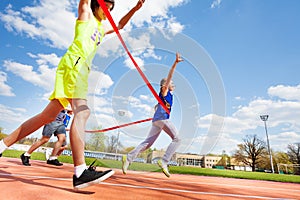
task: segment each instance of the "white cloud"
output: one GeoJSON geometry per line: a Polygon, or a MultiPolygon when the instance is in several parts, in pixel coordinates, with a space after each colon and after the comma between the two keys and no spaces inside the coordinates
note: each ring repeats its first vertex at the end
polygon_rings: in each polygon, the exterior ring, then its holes
{"type": "MultiPolygon", "coordinates": [[[[268,135],[271,149],[277,151],[279,150],[282,151],[286,152],[288,144],[292,144],[300,141],[300,134],[296,132],[291,131],[285,132],[274,133],[269,131],[268,135]]],[[[264,134],[261,139],[266,140],[266,136],[264,134]]]]}
{"type": "Polygon", "coordinates": [[[53,88],[55,77],[55,68],[50,68],[46,65],[40,65],[37,70],[38,71],[35,71],[33,66],[23,64],[7,60],[5,60],[3,65],[6,69],[8,71],[20,77],[26,81],[43,88],[47,91],[51,91],[53,88]]]}
{"type": "Polygon", "coordinates": [[[234,98],[235,100],[240,101],[245,100],[245,99],[239,96],[238,96],[234,98]]]}
{"type": "MultiPolygon", "coordinates": [[[[74,35],[74,29],[77,13],[77,1],[51,1],[41,0],[35,5],[31,6],[27,6],[18,11],[14,10],[11,4],[8,5],[4,11],[0,13],[0,18],[5,24],[6,29],[17,34],[23,34],[34,39],[41,39],[49,45],[53,47],[64,49],[70,45],[74,35]]],[[[150,27],[155,27],[155,24],[160,24],[164,22],[163,28],[170,28],[173,33],[182,31],[183,27],[174,17],[170,16],[168,12],[171,7],[177,7],[187,2],[187,0],[168,0],[164,1],[154,0],[152,1],[146,1],[140,11],[135,14],[130,22],[126,26],[124,30],[127,31],[131,30],[133,26],[142,27],[144,23],[148,23],[150,27]]],[[[116,23],[136,4],[131,1],[118,1],[112,13],[112,15],[116,23]]],[[[109,22],[107,21],[103,23],[109,27],[109,22]]]]}
{"type": "Polygon", "coordinates": [[[139,98],[143,101],[145,101],[149,103],[154,104],[156,103],[156,99],[151,95],[152,96],[148,95],[140,95],[139,98]]]}
{"type": "MultiPolygon", "coordinates": [[[[141,30],[141,34],[135,37],[129,33],[127,32],[122,33],[122,37],[124,40],[131,54],[140,68],[144,70],[143,66],[144,64],[143,58],[147,58],[151,57],[160,61],[161,57],[156,55],[154,51],[155,47],[155,46],[151,44],[151,37],[149,33],[144,33],[141,30]]],[[[103,42],[101,47],[99,48],[98,53],[101,57],[111,57],[109,53],[113,53],[113,54],[116,58],[119,57],[125,56],[125,58],[124,65],[131,69],[135,69],[135,67],[133,63],[125,51],[117,37],[113,35],[110,35],[106,37],[106,38],[103,42]]]]}
{"type": "MultiPolygon", "coordinates": [[[[135,14],[131,21],[131,24],[135,25],[137,27],[142,27],[144,23],[148,23],[150,27],[153,27],[159,21],[167,21],[172,17],[170,16],[169,15],[169,9],[171,8],[178,7],[188,2],[188,0],[167,0],[163,1],[157,0],[152,0],[150,1],[145,1],[142,8],[137,12],[135,14]]],[[[124,15],[127,12],[136,4],[131,1],[119,1],[118,3],[117,1],[115,8],[112,12],[112,15],[116,24],[118,22],[124,15]]],[[[129,25],[125,27],[125,30],[131,29],[131,25],[129,23],[129,25]]]]}
{"type": "MultiPolygon", "coordinates": [[[[8,107],[4,105],[0,104],[0,122],[1,124],[5,124],[5,126],[3,126],[3,128],[12,125],[18,124],[22,122],[25,118],[24,114],[26,113],[26,110],[22,108],[16,108],[8,107]]],[[[4,132],[6,132],[5,130],[4,132]]]]}
{"type": "Polygon", "coordinates": [[[272,96],[287,100],[295,100],[300,101],[300,85],[294,86],[296,87],[291,86],[277,85],[278,86],[273,86],[268,89],[268,93],[271,97],[272,96]]]}
{"type": "Polygon", "coordinates": [[[211,3],[211,7],[212,9],[220,7],[220,5],[222,1],[223,0],[214,0],[212,4],[211,3]]]}
{"type": "Polygon", "coordinates": [[[114,83],[109,75],[105,74],[104,73],[100,71],[96,71],[92,69],[89,75],[89,79],[88,82],[89,86],[88,89],[88,93],[91,94],[102,95],[107,93],[107,91],[113,84],[114,83]]]}
{"type": "Polygon", "coordinates": [[[35,59],[36,59],[37,64],[40,65],[45,65],[49,64],[53,66],[58,66],[59,63],[61,58],[57,56],[57,55],[53,53],[49,54],[41,54],[35,55],[31,53],[28,53],[29,56],[35,59]]]}
{"type": "Polygon", "coordinates": [[[151,113],[151,112],[153,109],[154,108],[146,104],[142,103],[140,99],[133,96],[131,96],[127,99],[129,100],[129,105],[133,108],[138,110],[139,111],[141,112],[139,113],[151,113]]]}
{"type": "MultiPolygon", "coordinates": [[[[224,116],[224,125],[220,133],[221,137],[220,142],[216,145],[216,149],[221,150],[223,144],[225,140],[228,141],[232,140],[232,143],[227,143],[228,148],[235,148],[238,143],[241,143],[241,139],[248,134],[257,134],[260,138],[265,139],[265,132],[263,127],[264,125],[259,116],[263,114],[268,114],[269,116],[267,123],[270,141],[272,149],[285,151],[287,144],[296,142],[300,140],[300,124],[299,120],[300,112],[300,101],[296,101],[297,97],[296,93],[298,92],[299,86],[284,86],[280,85],[278,86],[273,86],[268,89],[270,95],[282,98],[280,100],[264,99],[258,98],[251,101],[245,106],[240,106],[237,111],[230,116],[224,116]]],[[[208,130],[210,127],[215,125],[222,120],[223,116],[217,116],[209,114],[198,119],[198,127],[204,130],[208,130]],[[212,124],[212,119],[214,117],[214,124],[212,124]]]]}
{"type": "Polygon", "coordinates": [[[7,74],[4,72],[0,71],[0,95],[5,96],[14,96],[16,95],[12,92],[12,88],[10,86],[6,84],[7,80],[7,74]]]}
{"type": "MultiPolygon", "coordinates": [[[[144,66],[144,62],[141,58],[137,57],[135,57],[133,56],[134,59],[137,64],[142,71],[143,71],[145,70],[143,66],[144,66]]],[[[124,62],[125,65],[131,69],[135,69],[136,68],[132,61],[129,57],[128,55],[127,58],[124,62]]]]}
{"type": "Polygon", "coordinates": [[[41,39],[45,42],[50,46],[63,49],[67,48],[70,44],[72,40],[74,35],[74,31],[73,31],[76,19],[75,14],[70,10],[75,8],[73,4],[68,1],[51,1],[41,0],[38,5],[31,6],[27,6],[23,8],[19,11],[15,11],[11,5],[7,6],[4,12],[0,13],[0,18],[5,24],[6,29],[11,32],[18,34],[22,34],[33,39],[41,39]]]}
{"type": "Polygon", "coordinates": [[[183,31],[184,27],[184,26],[175,20],[177,19],[173,17],[171,19],[170,17],[170,21],[169,19],[167,25],[167,29],[169,29],[172,34],[175,35],[178,33],[181,33],[183,31]]]}

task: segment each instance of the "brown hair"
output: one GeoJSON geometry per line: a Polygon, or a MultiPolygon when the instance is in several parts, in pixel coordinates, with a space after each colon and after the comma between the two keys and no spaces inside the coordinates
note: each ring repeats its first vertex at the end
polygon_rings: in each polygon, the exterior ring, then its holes
{"type": "MultiPolygon", "coordinates": [[[[100,4],[99,6],[98,0],[91,0],[91,7],[93,14],[98,7],[99,9],[100,4]]],[[[112,4],[112,6],[110,10],[111,12],[113,10],[115,2],[113,1],[115,0],[105,0],[103,1],[108,2],[112,4]]]]}

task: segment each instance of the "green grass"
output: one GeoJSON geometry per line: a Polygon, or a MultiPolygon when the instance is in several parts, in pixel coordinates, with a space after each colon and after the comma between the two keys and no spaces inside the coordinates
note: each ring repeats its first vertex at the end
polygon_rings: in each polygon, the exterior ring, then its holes
{"type": "MultiPolygon", "coordinates": [[[[261,180],[270,181],[283,182],[300,183],[300,176],[292,175],[279,174],[275,174],[259,172],[250,172],[230,170],[215,169],[203,168],[190,167],[174,166],[170,166],[169,170],[171,174],[189,174],[203,176],[211,176],[220,177],[235,178],[244,179],[261,180]]],[[[128,170],[140,171],[159,172],[160,170],[158,166],[154,164],[137,163],[133,163],[129,166],[128,170]]],[[[121,169],[121,161],[98,159],[95,164],[96,166],[117,169],[121,169]]],[[[23,151],[10,150],[6,150],[3,154],[4,157],[8,157],[19,158],[23,151]]],[[[31,156],[31,160],[45,160],[45,154],[41,153],[34,152],[31,156]]],[[[63,155],[59,157],[60,162],[73,164],[72,157],[63,155]]],[[[95,159],[93,158],[86,158],[87,165],[91,164],[95,159]]]]}

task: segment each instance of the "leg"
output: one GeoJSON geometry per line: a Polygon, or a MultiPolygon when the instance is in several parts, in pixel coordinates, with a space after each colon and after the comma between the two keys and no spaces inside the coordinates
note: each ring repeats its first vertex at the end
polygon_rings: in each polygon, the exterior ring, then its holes
{"type": "Polygon", "coordinates": [[[87,105],[87,104],[86,100],[82,99],[73,99],[70,101],[74,115],[73,120],[70,129],[70,142],[72,151],[72,155],[74,164],[74,166],[77,166],[85,164],[84,152],[85,142],[85,130],[86,122],[90,114],[90,111],[87,105]]]}
{"type": "Polygon", "coordinates": [[[73,176],[73,187],[76,189],[83,188],[93,184],[98,183],[108,178],[114,174],[114,171],[110,170],[105,170],[107,171],[101,172],[97,171],[90,166],[87,170],[84,157],[85,135],[85,128],[86,122],[90,114],[90,111],[87,105],[86,100],[80,99],[74,99],[70,102],[74,113],[74,117],[71,125],[70,134],[70,140],[71,146],[74,165],[74,170],[75,172],[73,176]]]}
{"type": "Polygon", "coordinates": [[[30,161],[30,154],[33,152],[39,147],[45,143],[49,141],[50,137],[42,136],[42,138],[31,146],[29,150],[25,153],[23,153],[20,157],[23,165],[28,166],[30,166],[29,159],[30,161]]]}
{"type": "Polygon", "coordinates": [[[61,148],[63,144],[66,139],[66,135],[64,134],[57,134],[58,141],[55,143],[51,156],[57,156],[57,155],[61,148]]]}
{"type": "MultiPolygon", "coordinates": [[[[60,163],[57,158],[57,154],[60,149],[62,145],[65,140],[65,134],[57,134],[58,141],[56,142],[52,151],[52,153],[48,160],[47,159],[47,164],[58,166],[62,166],[63,164],[64,163],[60,163]]],[[[65,126],[63,125],[62,125],[63,127],[65,126]]]]}
{"type": "Polygon", "coordinates": [[[5,145],[8,147],[10,146],[21,139],[27,136],[38,129],[42,126],[49,123],[53,121],[57,115],[63,108],[61,104],[60,104],[58,100],[54,99],[47,106],[41,113],[33,117],[26,121],[22,124],[13,132],[5,138],[3,140],[5,145]]]}
{"type": "Polygon", "coordinates": [[[67,147],[66,145],[61,147],[60,147],[59,151],[58,151],[56,156],[60,156],[62,153],[67,147]]]}
{"type": "Polygon", "coordinates": [[[127,169],[130,164],[133,160],[135,158],[136,158],[139,153],[146,150],[147,149],[152,146],[152,145],[155,141],[159,135],[162,129],[154,125],[152,125],[151,129],[146,139],[134,149],[127,154],[127,156],[125,155],[123,155],[122,160],[122,168],[123,174],[125,174],[127,173],[127,169]]]}
{"type": "Polygon", "coordinates": [[[177,132],[176,128],[171,121],[167,120],[164,120],[164,123],[163,130],[171,137],[172,141],[168,147],[163,158],[163,161],[167,163],[170,161],[173,155],[176,151],[180,144],[180,140],[178,136],[178,132],[177,132]]]}
{"type": "Polygon", "coordinates": [[[36,149],[49,141],[50,137],[44,136],[42,136],[42,138],[40,140],[33,144],[32,145],[27,152],[29,154],[33,153],[36,149]]]}
{"type": "Polygon", "coordinates": [[[146,139],[133,150],[127,154],[127,159],[130,164],[135,157],[141,152],[145,151],[147,149],[152,146],[152,145],[158,137],[162,129],[161,128],[154,125],[152,125],[151,129],[146,139]]]}

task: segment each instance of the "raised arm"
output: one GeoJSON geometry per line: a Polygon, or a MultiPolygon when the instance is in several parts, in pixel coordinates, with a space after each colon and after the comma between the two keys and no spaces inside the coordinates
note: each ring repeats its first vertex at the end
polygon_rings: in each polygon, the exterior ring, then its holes
{"type": "Polygon", "coordinates": [[[176,67],[178,65],[176,64],[183,61],[183,60],[178,52],[176,54],[176,58],[170,70],[169,71],[166,81],[164,86],[162,86],[162,91],[164,96],[166,96],[168,91],[168,89],[172,80],[173,75],[176,67]]]}
{"type": "MultiPolygon", "coordinates": [[[[146,0],[139,0],[135,6],[135,7],[132,8],[126,15],[122,17],[118,24],[118,30],[123,29],[123,28],[128,22],[135,13],[137,11],[140,9],[145,1],[146,0]]],[[[107,31],[106,34],[109,34],[114,32],[113,28],[112,30],[107,31]]]]}
{"type": "Polygon", "coordinates": [[[78,20],[85,21],[89,20],[93,15],[91,8],[91,0],[80,0],[78,7],[78,20]]]}

